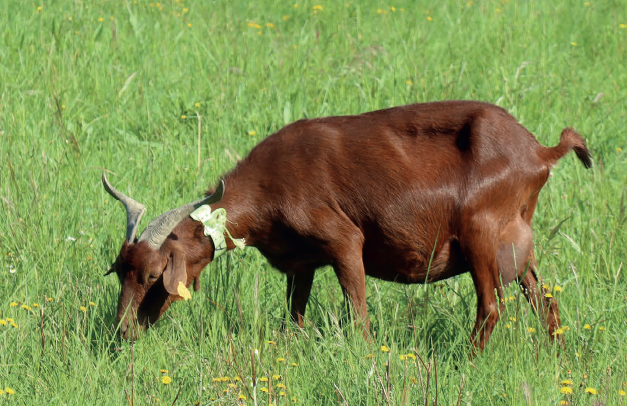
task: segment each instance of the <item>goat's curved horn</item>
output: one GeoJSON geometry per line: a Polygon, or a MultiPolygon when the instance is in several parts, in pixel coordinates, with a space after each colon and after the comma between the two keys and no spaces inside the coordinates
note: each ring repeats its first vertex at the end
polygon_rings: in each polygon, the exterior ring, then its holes
{"type": "Polygon", "coordinates": [[[151,248],[156,250],[159,249],[167,237],[172,231],[182,220],[190,215],[194,210],[203,205],[215,203],[221,200],[224,193],[224,181],[221,180],[216,191],[211,195],[199,200],[171,210],[152,220],[140,236],[138,242],[147,240],[151,248]]]}
{"type": "Polygon", "coordinates": [[[116,190],[108,181],[105,173],[103,171],[102,180],[104,187],[108,193],[123,204],[127,213],[127,226],[126,237],[128,242],[133,242],[135,238],[140,220],[145,211],[145,206],[135,201],[129,197],[116,190]]]}

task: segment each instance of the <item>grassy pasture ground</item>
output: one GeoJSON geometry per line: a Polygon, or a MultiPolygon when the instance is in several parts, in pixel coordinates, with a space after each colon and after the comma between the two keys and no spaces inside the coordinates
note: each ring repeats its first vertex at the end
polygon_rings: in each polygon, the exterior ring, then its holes
{"type": "Polygon", "coordinates": [[[515,1],[317,2],[163,0],[162,4],[145,0],[43,1],[2,0],[0,10],[0,404],[43,405],[341,404],[346,405],[412,404],[471,405],[624,405],[627,380],[627,287],[624,189],[627,177],[627,8],[623,1],[515,1]],[[119,288],[116,277],[102,277],[124,241],[125,210],[102,190],[100,174],[106,167],[115,186],[148,206],[147,219],[198,197],[264,137],[298,118],[358,113],[407,103],[445,99],[475,99],[493,102],[509,110],[545,145],[556,145],[562,128],[573,125],[586,139],[595,159],[594,170],[586,171],[572,155],[560,162],[542,193],[534,223],[536,251],[542,275],[560,304],[566,348],[556,349],[516,286],[508,287],[505,310],[485,352],[470,362],[468,337],[475,317],[475,291],[468,275],[427,286],[407,286],[368,279],[368,306],[376,343],[367,345],[347,321],[341,291],[331,269],[317,272],[304,331],[282,331],[285,281],[254,249],[226,255],[204,270],[201,289],[190,301],[176,303],[153,329],[133,345],[119,341],[113,321],[119,288]]]}

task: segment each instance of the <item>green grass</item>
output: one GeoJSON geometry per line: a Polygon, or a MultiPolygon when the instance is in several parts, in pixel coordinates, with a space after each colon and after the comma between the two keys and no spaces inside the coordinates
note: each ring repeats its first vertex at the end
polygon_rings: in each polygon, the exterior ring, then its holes
{"type": "Polygon", "coordinates": [[[495,405],[624,404],[627,376],[627,285],[624,187],[627,179],[627,67],[627,12],[622,1],[562,1],[337,2],[215,1],[48,1],[41,3],[7,0],[0,2],[0,252],[0,319],[13,318],[18,327],[0,326],[0,389],[11,388],[16,393],[0,395],[0,404],[105,405],[238,404],[239,393],[246,397],[244,404],[298,404],[406,404],[495,405]],[[298,118],[358,113],[407,103],[445,99],[476,99],[496,103],[514,114],[545,145],[556,145],[562,127],[574,126],[586,139],[596,161],[593,171],[586,171],[572,155],[562,161],[542,193],[534,222],[536,249],[541,272],[559,300],[566,346],[556,348],[516,287],[508,287],[506,309],[484,353],[469,361],[469,334],[475,318],[475,292],[468,274],[431,286],[406,286],[368,279],[368,306],[376,343],[368,345],[347,320],[340,288],[331,269],[317,272],[304,331],[282,331],[285,281],[254,249],[230,253],[209,266],[202,275],[202,288],[191,301],[176,303],[153,329],[133,345],[118,341],[114,317],[119,289],[116,277],[103,277],[125,238],[124,209],[102,190],[100,174],[106,167],[115,186],[148,206],[147,219],[198,197],[264,137],[298,118]],[[573,395],[560,394],[561,380],[573,379],[573,395]],[[427,292],[432,300],[420,314],[417,305],[427,292]],[[173,382],[161,384],[162,368],[173,382]],[[213,379],[230,376],[233,386],[213,379]],[[598,395],[585,394],[585,388],[596,388],[598,395]]]}

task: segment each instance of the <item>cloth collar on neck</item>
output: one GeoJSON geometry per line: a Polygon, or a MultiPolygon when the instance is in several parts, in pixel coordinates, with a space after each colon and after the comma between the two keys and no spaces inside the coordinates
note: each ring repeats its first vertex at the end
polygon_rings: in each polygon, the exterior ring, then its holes
{"type": "Polygon", "coordinates": [[[214,260],[223,254],[227,251],[227,247],[225,239],[225,231],[234,243],[238,249],[245,249],[245,239],[234,239],[226,227],[227,216],[225,208],[219,208],[213,211],[209,205],[203,205],[190,214],[190,217],[195,220],[200,221],[204,226],[204,234],[212,239],[214,246],[214,260]]]}

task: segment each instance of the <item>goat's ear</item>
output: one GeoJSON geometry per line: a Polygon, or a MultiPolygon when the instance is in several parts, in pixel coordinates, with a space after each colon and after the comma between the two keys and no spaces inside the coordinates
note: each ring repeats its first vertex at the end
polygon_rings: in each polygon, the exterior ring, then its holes
{"type": "Polygon", "coordinates": [[[181,250],[173,249],[168,260],[168,262],[163,274],[163,279],[164,285],[169,294],[177,296],[179,295],[178,287],[180,282],[185,286],[187,283],[187,276],[185,260],[185,255],[181,250]]]}

